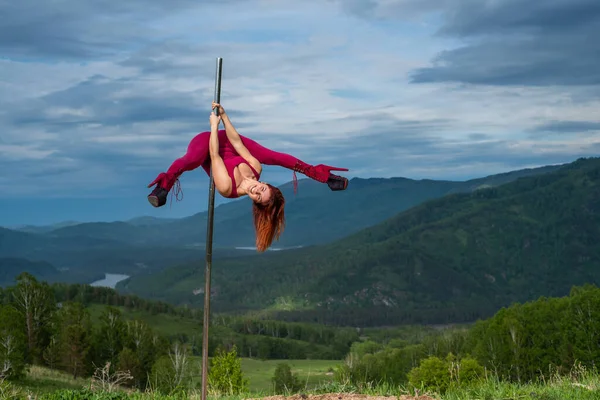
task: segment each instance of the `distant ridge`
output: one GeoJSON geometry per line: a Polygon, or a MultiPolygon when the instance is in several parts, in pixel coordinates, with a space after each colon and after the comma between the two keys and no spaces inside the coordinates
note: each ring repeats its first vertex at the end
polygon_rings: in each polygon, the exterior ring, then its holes
{"type": "MultiPolygon", "coordinates": [[[[437,324],[472,321],[492,315],[499,308],[515,301],[527,301],[543,296],[565,296],[573,285],[600,284],[600,158],[582,159],[548,173],[521,178],[500,186],[449,195],[428,201],[397,214],[381,223],[364,229],[328,244],[240,259],[220,260],[213,273],[215,295],[210,305],[220,312],[251,313],[268,318],[308,321],[356,326],[413,323],[437,324]]],[[[193,263],[133,277],[119,288],[140,295],[177,303],[201,305],[204,298],[192,295],[193,288],[203,284],[203,271],[193,263]]]]}
{"type": "MultiPolygon", "coordinates": [[[[0,257],[9,257],[48,262],[61,270],[68,269],[68,274],[63,274],[63,278],[72,282],[91,283],[100,274],[109,273],[126,274],[134,277],[139,274],[158,271],[168,267],[203,258],[206,230],[206,211],[188,217],[175,219],[159,218],[149,215],[137,217],[126,221],[77,223],[69,221],[44,227],[27,228],[23,230],[0,229],[0,257]]],[[[331,192],[327,186],[309,179],[299,179],[298,193],[294,194],[291,182],[281,186],[286,198],[286,229],[280,240],[273,245],[274,249],[304,248],[333,242],[380,223],[397,214],[430,200],[456,193],[469,192],[487,184],[497,185],[526,176],[546,173],[559,167],[553,166],[512,172],[461,182],[410,179],[406,178],[353,178],[347,191],[331,192]]],[[[261,257],[253,250],[255,238],[251,215],[251,202],[246,198],[216,206],[213,256],[215,260],[224,257],[261,257]]],[[[148,204],[148,215],[154,209],[148,204]]],[[[282,252],[272,250],[269,254],[282,252]]]]}

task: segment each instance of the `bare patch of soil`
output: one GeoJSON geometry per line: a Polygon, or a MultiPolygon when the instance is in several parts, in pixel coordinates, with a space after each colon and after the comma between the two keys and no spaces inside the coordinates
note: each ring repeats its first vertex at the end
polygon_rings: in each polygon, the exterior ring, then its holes
{"type": "Polygon", "coordinates": [[[426,395],[415,396],[404,395],[398,396],[373,396],[360,394],[340,393],[329,393],[327,394],[321,394],[307,395],[299,394],[288,396],[271,396],[262,398],[259,400],[437,400],[426,395]]]}

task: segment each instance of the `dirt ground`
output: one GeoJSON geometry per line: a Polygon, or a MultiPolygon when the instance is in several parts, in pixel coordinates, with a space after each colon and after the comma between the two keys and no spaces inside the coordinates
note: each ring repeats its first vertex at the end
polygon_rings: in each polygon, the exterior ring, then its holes
{"type": "Polygon", "coordinates": [[[259,400],[437,400],[431,397],[422,395],[416,397],[414,396],[402,395],[398,397],[394,396],[372,396],[359,394],[335,393],[328,393],[330,394],[308,395],[299,394],[290,396],[271,396],[262,398],[259,400]]]}

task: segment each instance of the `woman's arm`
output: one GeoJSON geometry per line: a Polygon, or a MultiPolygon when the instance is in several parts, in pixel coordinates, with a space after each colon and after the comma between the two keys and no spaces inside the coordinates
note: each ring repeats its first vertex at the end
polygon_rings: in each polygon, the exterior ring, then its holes
{"type": "Polygon", "coordinates": [[[221,118],[216,116],[213,111],[210,116],[211,132],[209,143],[209,151],[211,159],[211,168],[216,189],[221,195],[226,196],[231,193],[232,181],[228,174],[222,158],[219,153],[219,147],[218,128],[221,118]]]}
{"type": "Polygon", "coordinates": [[[250,163],[260,172],[254,163],[261,167],[261,164],[270,165],[276,165],[296,171],[304,174],[308,177],[317,181],[330,185],[331,180],[347,180],[346,178],[340,177],[331,173],[331,171],[348,171],[348,168],[342,168],[334,167],[322,164],[316,165],[311,165],[290,154],[279,152],[266,148],[255,141],[246,137],[241,137],[237,132],[231,123],[222,107],[218,104],[213,102],[213,108],[218,107],[223,120],[228,138],[238,153],[250,163]]]}
{"type": "Polygon", "coordinates": [[[247,162],[251,164],[254,169],[260,174],[262,170],[261,163],[250,152],[243,143],[239,134],[231,122],[228,116],[223,108],[220,104],[213,102],[213,110],[215,107],[219,107],[219,113],[224,125],[227,137],[230,142],[239,155],[243,157],[247,162]]]}

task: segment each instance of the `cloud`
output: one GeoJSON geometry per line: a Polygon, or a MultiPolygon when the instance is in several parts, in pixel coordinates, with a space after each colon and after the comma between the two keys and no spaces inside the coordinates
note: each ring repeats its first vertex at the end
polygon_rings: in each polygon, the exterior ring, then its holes
{"type": "Polygon", "coordinates": [[[557,33],[555,32],[569,33],[582,26],[595,25],[600,15],[600,5],[595,0],[550,0],[543,2],[529,2],[522,0],[497,1],[485,0],[466,0],[452,3],[452,8],[447,9],[447,17],[445,25],[440,29],[441,33],[464,37],[495,34],[557,33]]]}
{"type": "MultiPolygon", "coordinates": [[[[0,102],[0,168],[11,173],[0,178],[0,183],[13,189],[3,197],[40,196],[51,186],[55,197],[111,197],[119,195],[145,199],[147,183],[184,153],[194,134],[208,129],[209,105],[213,97],[215,57],[224,57],[221,100],[240,132],[275,150],[287,152],[313,164],[322,163],[349,168],[348,177],[396,176],[459,179],[550,163],[564,162],[595,153],[600,139],[591,134],[598,128],[593,117],[600,106],[593,65],[598,45],[584,38],[597,24],[594,4],[586,1],[530,3],[514,0],[505,3],[398,0],[303,2],[259,0],[215,2],[182,0],[172,3],[136,0],[125,3],[102,1],[78,2],[65,0],[32,5],[30,1],[6,3],[0,28],[0,102]]],[[[200,169],[182,178],[184,189],[205,190],[207,178],[200,169]]],[[[263,177],[277,185],[291,180],[291,171],[267,166],[263,177]]]]}
{"type": "Polygon", "coordinates": [[[412,74],[412,83],[455,82],[474,84],[533,86],[580,86],[600,84],[600,70],[597,66],[600,61],[598,42],[592,39],[600,30],[600,3],[594,0],[554,0],[534,2],[517,0],[499,2],[471,0],[451,3],[444,11],[444,22],[439,31],[440,36],[453,38],[466,44],[437,53],[431,66],[417,68],[412,74]]]}
{"type": "Polygon", "coordinates": [[[570,133],[586,133],[591,131],[595,131],[600,132],[600,122],[596,121],[551,121],[535,128],[536,133],[537,132],[570,133]]]}
{"type": "MultiPolygon", "coordinates": [[[[530,139],[503,137],[498,135],[466,132],[461,136],[449,136],[445,133],[455,125],[451,119],[420,121],[398,120],[391,116],[378,115],[376,128],[367,133],[350,136],[335,147],[332,143],[327,150],[332,159],[345,159],[345,166],[351,168],[361,176],[376,177],[383,172],[392,176],[406,176],[414,178],[453,179],[467,179],[517,169],[569,162],[577,158],[587,156],[594,152],[600,143],[600,138],[588,137],[583,136],[575,140],[571,138],[548,141],[530,139]],[[364,160],[370,160],[366,167],[364,160]]],[[[361,118],[350,117],[355,123],[361,118]]],[[[368,121],[370,117],[362,117],[368,121]]]]}
{"type": "Polygon", "coordinates": [[[209,1],[176,0],[167,2],[156,0],[145,1],[137,0],[118,2],[107,0],[92,0],[88,1],[62,0],[41,3],[33,0],[22,0],[17,2],[3,2],[2,9],[3,17],[0,21],[0,48],[5,56],[18,58],[37,59],[52,56],[70,60],[79,60],[112,56],[116,51],[131,50],[141,45],[151,43],[153,37],[159,34],[160,28],[153,25],[157,18],[173,15],[187,10],[200,4],[210,7],[209,1]]]}
{"type": "MultiPolygon", "coordinates": [[[[45,123],[63,125],[102,124],[102,126],[116,126],[126,124],[165,121],[175,121],[187,123],[198,120],[199,114],[197,101],[194,92],[183,93],[160,88],[152,88],[147,85],[142,86],[146,90],[140,89],[138,83],[130,79],[112,79],[101,76],[93,76],[88,79],[64,90],[54,92],[39,99],[47,113],[43,118],[45,123]]],[[[27,120],[18,120],[14,123],[27,123],[27,120]]]]}
{"type": "Polygon", "coordinates": [[[342,10],[350,15],[379,21],[393,19],[410,20],[416,17],[420,17],[429,12],[438,10],[450,1],[444,0],[326,0],[329,2],[335,4],[342,10]]]}
{"type": "Polygon", "coordinates": [[[0,157],[1,157],[7,160],[15,159],[20,160],[37,160],[45,158],[53,153],[53,151],[45,150],[40,149],[33,146],[19,145],[4,145],[0,144],[0,157]]]}
{"type": "Polygon", "coordinates": [[[542,86],[580,86],[600,84],[600,70],[596,67],[600,61],[598,42],[593,39],[600,30],[600,3],[595,0],[551,0],[534,2],[523,0],[494,1],[490,0],[361,0],[341,1],[331,0],[346,12],[363,19],[380,23],[387,21],[410,21],[426,26],[437,26],[436,37],[445,42],[447,47],[437,52],[431,59],[431,65],[415,68],[410,75],[412,83],[458,82],[470,84],[542,86]]]}

